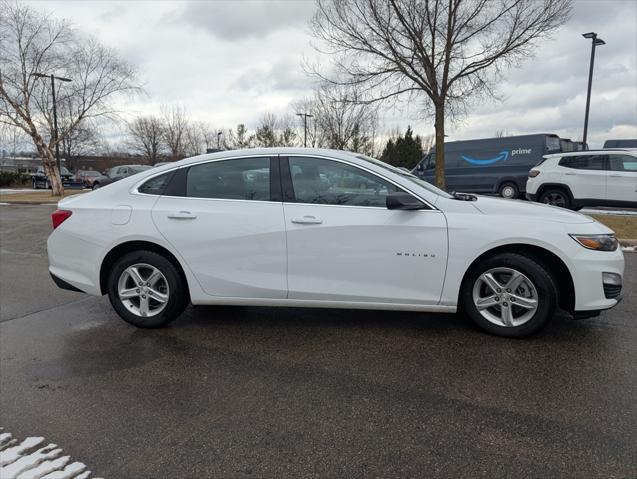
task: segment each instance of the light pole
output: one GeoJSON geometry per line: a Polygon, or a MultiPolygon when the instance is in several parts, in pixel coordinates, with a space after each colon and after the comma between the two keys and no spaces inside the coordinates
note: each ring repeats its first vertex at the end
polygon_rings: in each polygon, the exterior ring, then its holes
{"type": "Polygon", "coordinates": [[[58,137],[57,112],[56,107],[55,84],[56,79],[60,81],[67,82],[71,82],[72,80],[67,78],[54,76],[53,74],[48,75],[40,73],[32,73],[31,75],[36,77],[45,78],[51,78],[53,110],[54,128],[55,151],[58,173],[61,179],[61,168],[59,148],[58,137]]]}
{"type": "Polygon", "coordinates": [[[587,141],[588,120],[589,116],[590,102],[592,82],[594,64],[595,52],[597,46],[605,45],[605,41],[600,38],[598,38],[596,32],[590,32],[582,35],[584,38],[591,39],[592,44],[591,48],[591,52],[589,72],[587,96],[585,114],[583,138],[582,143],[586,149],[587,141]]]}
{"type": "Polygon", "coordinates": [[[304,147],[307,147],[307,118],[312,118],[313,116],[312,114],[304,113],[298,113],[295,115],[303,117],[304,125],[304,147]]]}
{"type": "Polygon", "coordinates": [[[217,150],[220,150],[220,139],[222,135],[222,131],[219,131],[217,134],[217,150]]]}

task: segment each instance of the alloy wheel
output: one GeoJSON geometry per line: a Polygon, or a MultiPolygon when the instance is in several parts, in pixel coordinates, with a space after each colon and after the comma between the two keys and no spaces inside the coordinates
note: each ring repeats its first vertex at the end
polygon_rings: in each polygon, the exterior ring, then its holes
{"type": "Polygon", "coordinates": [[[118,297],[127,310],[139,317],[152,317],[162,312],[165,308],[168,302],[170,293],[167,279],[161,271],[155,267],[151,265],[143,263],[139,263],[127,267],[121,274],[118,281],[118,297]]]}
{"type": "Polygon", "coordinates": [[[547,204],[560,207],[566,207],[566,200],[565,196],[561,193],[557,192],[551,192],[544,197],[544,203],[547,204]]]}
{"type": "Polygon", "coordinates": [[[480,314],[491,323],[505,327],[516,327],[526,323],[533,317],[538,308],[539,299],[536,287],[529,278],[517,270],[510,268],[501,267],[491,269],[483,273],[476,279],[473,289],[473,303],[480,314]]]}

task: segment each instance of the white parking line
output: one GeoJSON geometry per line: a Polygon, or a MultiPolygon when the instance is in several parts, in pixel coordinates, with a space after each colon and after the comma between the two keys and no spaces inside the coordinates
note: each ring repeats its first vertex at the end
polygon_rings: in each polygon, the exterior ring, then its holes
{"type": "Polygon", "coordinates": [[[87,479],[91,477],[91,471],[87,470],[87,466],[80,462],[72,462],[70,456],[61,456],[63,450],[52,443],[40,448],[45,441],[44,437],[30,437],[19,443],[11,434],[2,432],[0,436],[0,478],[5,479],[87,479]]]}

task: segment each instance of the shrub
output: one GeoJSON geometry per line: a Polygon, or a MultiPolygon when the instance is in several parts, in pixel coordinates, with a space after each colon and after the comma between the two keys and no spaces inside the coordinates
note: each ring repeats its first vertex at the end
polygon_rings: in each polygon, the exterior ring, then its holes
{"type": "Polygon", "coordinates": [[[0,171],[0,187],[17,186],[21,186],[27,184],[31,179],[29,175],[11,171],[0,171]]]}

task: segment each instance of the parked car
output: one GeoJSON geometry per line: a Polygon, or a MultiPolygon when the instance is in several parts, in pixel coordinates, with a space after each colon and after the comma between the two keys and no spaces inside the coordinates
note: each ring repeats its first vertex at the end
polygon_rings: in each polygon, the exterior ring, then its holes
{"type": "MultiPolygon", "coordinates": [[[[553,134],[529,135],[450,142],[445,144],[445,174],[449,190],[488,194],[495,194],[511,199],[524,195],[528,173],[531,168],[540,161],[543,155],[561,151],[560,138],[553,134]]],[[[434,149],[414,169],[412,173],[430,182],[435,184],[435,174],[436,154],[434,149]]]]}
{"type": "Polygon", "coordinates": [[[96,189],[136,174],[154,168],[146,165],[120,165],[112,168],[106,171],[106,176],[102,179],[93,183],[92,188],[96,189]]]}
{"type": "Polygon", "coordinates": [[[88,195],[78,195],[64,199],[52,215],[54,229],[47,242],[51,276],[60,287],[97,295],[108,294],[115,311],[127,322],[140,327],[159,327],[177,318],[189,302],[196,305],[239,305],[379,309],[453,313],[460,309],[486,331],[503,336],[522,337],[537,331],[552,317],[558,305],[578,318],[593,316],[619,303],[625,258],[612,231],[586,215],[544,205],[463,194],[451,195],[410,174],[377,160],[354,153],[317,149],[271,148],[207,154],[146,171],[88,195]],[[349,189],[323,181],[322,177],[360,177],[349,189]],[[375,188],[358,188],[363,183],[375,183],[375,188]]]}
{"type": "Polygon", "coordinates": [[[603,146],[604,149],[625,148],[633,149],[637,148],[637,139],[616,139],[612,140],[606,140],[603,146]]]}
{"type": "Polygon", "coordinates": [[[102,183],[108,178],[99,172],[94,170],[80,170],[76,172],[75,177],[76,181],[82,181],[87,188],[93,188],[94,185],[102,183]]]}
{"type": "Polygon", "coordinates": [[[577,210],[585,206],[606,206],[637,207],[637,150],[606,150],[585,151],[562,154],[548,155],[530,171],[526,189],[529,200],[577,210]]]}
{"type": "MultiPolygon", "coordinates": [[[[42,188],[47,189],[51,188],[51,184],[49,179],[45,172],[43,167],[38,167],[36,171],[32,176],[32,185],[33,189],[37,189],[42,188]]],[[[60,166],[60,176],[63,183],[72,181],[73,176],[71,172],[64,166],[60,166]]]]}

